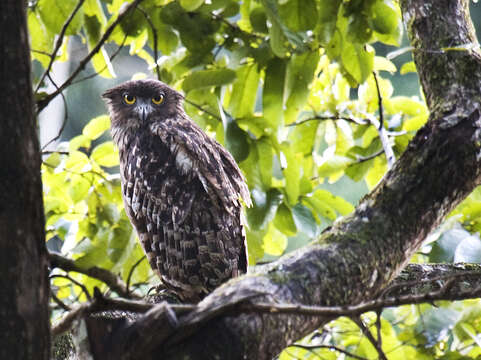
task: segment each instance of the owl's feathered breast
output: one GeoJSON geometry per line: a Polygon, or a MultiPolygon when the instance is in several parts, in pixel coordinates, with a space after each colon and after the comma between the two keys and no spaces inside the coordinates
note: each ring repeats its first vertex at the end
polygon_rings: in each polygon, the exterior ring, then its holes
{"type": "Polygon", "coordinates": [[[150,263],[166,283],[187,293],[207,293],[224,281],[246,271],[247,264],[242,226],[240,219],[241,206],[239,198],[248,199],[247,188],[233,159],[221,146],[202,132],[196,125],[185,119],[166,119],[138,129],[134,132],[126,130],[114,136],[119,146],[124,200],[127,213],[136,229],[150,263]]]}

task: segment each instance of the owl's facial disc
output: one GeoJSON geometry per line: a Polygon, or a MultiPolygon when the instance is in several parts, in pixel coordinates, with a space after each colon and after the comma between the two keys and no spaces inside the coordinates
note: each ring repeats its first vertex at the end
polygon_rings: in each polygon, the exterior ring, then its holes
{"type": "Polygon", "coordinates": [[[153,107],[150,100],[148,101],[145,100],[141,98],[139,98],[135,105],[133,110],[136,112],[139,118],[142,122],[146,121],[153,110],[153,107]]]}

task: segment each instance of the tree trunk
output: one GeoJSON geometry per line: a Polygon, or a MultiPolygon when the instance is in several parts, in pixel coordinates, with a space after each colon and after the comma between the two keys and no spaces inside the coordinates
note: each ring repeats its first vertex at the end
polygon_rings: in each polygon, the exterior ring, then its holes
{"type": "Polygon", "coordinates": [[[30,74],[30,59],[26,18],[26,1],[12,0],[1,0],[0,5],[0,42],[2,49],[0,64],[1,93],[0,98],[0,182],[1,186],[0,199],[0,272],[1,276],[0,317],[0,359],[49,359],[49,328],[47,262],[44,234],[44,217],[42,201],[42,190],[40,174],[40,153],[37,139],[30,74]]]}

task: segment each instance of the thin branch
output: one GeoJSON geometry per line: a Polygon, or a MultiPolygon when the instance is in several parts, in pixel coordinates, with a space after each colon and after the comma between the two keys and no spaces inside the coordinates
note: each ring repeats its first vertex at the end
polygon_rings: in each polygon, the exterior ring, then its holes
{"type": "MultiPolygon", "coordinates": [[[[75,84],[91,79],[97,76],[103,72],[104,70],[108,68],[108,64],[105,64],[102,69],[84,77],[72,82],[72,85],[75,84]]],[[[126,33],[121,43],[115,51],[109,57],[109,62],[112,62],[117,55],[119,54],[123,47],[128,36],[126,33]]]]}
{"type": "Polygon", "coordinates": [[[389,141],[384,125],[383,102],[378,80],[377,76],[375,72],[373,72],[377,93],[378,100],[379,114],[379,124],[377,128],[379,135],[386,157],[388,170],[391,169],[395,161],[395,156],[389,141]]]}
{"type": "Polygon", "coordinates": [[[61,308],[66,311],[70,311],[71,309],[71,308],[59,299],[53,291],[51,291],[50,294],[52,298],[53,301],[61,308]]]}
{"type": "Polygon", "coordinates": [[[42,150],[41,155],[48,155],[56,153],[62,155],[67,155],[71,154],[67,151],[43,151],[42,150]]]}
{"type": "Polygon", "coordinates": [[[213,113],[208,110],[207,110],[200,105],[193,102],[184,97],[184,101],[189,104],[195,107],[201,111],[211,116],[220,121],[222,121],[222,118],[219,116],[213,113]]]}
{"type": "Polygon", "coordinates": [[[356,323],[363,333],[371,343],[374,347],[378,353],[380,359],[383,360],[387,360],[387,358],[382,348],[376,340],[370,331],[365,325],[362,320],[360,316],[356,316],[351,319],[356,323]]]}
{"type": "Polygon", "coordinates": [[[157,41],[158,37],[157,30],[154,25],[150,17],[146,12],[146,11],[139,7],[136,9],[141,12],[148,23],[151,29],[153,35],[154,49],[155,67],[158,81],[159,80],[161,80],[160,69],[158,63],[158,57],[159,59],[158,52],[157,41]]]}
{"type": "Polygon", "coordinates": [[[356,162],[353,163],[348,165],[349,166],[356,165],[354,164],[359,164],[363,162],[368,161],[377,157],[382,154],[384,154],[384,150],[381,150],[377,152],[365,157],[361,157],[357,158],[356,162]]]}
{"type": "Polygon", "coordinates": [[[132,266],[129,272],[126,283],[126,289],[129,294],[130,292],[130,290],[129,290],[131,278],[133,274],[134,271],[141,262],[146,259],[146,256],[144,255],[132,266]]]}
{"type": "Polygon", "coordinates": [[[94,291],[94,298],[90,301],[80,304],[64,315],[52,328],[52,335],[54,336],[69,330],[75,321],[86,315],[103,311],[110,311],[114,310],[125,311],[140,313],[145,313],[152,310],[160,305],[167,306],[176,316],[186,313],[195,309],[197,305],[190,305],[168,304],[163,303],[159,304],[153,304],[141,301],[129,300],[117,298],[107,298],[103,296],[97,288],[94,291]]]}
{"type": "Polygon", "coordinates": [[[324,348],[336,351],[344,354],[355,359],[362,360],[367,360],[367,358],[362,357],[349,352],[343,349],[333,345],[310,345],[296,344],[292,344],[294,345],[290,345],[290,347],[297,347],[308,350],[313,350],[321,348],[324,348]]]}
{"type": "Polygon", "coordinates": [[[37,104],[38,108],[38,112],[42,111],[50,102],[54,98],[66,88],[71,84],[76,77],[84,68],[94,55],[100,50],[103,45],[108,39],[115,28],[125,17],[130,11],[138,6],[143,0],[135,0],[124,8],[120,11],[117,17],[106,30],[94,48],[82,59],[77,67],[70,76],[58,89],[41,100],[37,104]]]}
{"type": "Polygon", "coordinates": [[[306,119],[285,125],[287,127],[297,126],[303,124],[307,122],[314,121],[336,120],[343,120],[360,125],[364,125],[368,124],[368,123],[362,120],[347,117],[343,116],[331,115],[333,116],[324,116],[318,115],[306,119]]]}
{"type": "Polygon", "coordinates": [[[128,298],[141,298],[141,297],[129,291],[126,285],[118,276],[107,270],[97,267],[84,268],[79,266],[73,261],[59,254],[50,252],[49,257],[52,267],[57,267],[62,269],[67,272],[72,271],[84,274],[88,276],[102,281],[112,290],[121,296],[128,298]]]}
{"type": "Polygon", "coordinates": [[[50,60],[48,65],[45,71],[40,78],[40,79],[34,92],[36,94],[39,90],[43,81],[44,81],[45,77],[49,74],[61,45],[62,45],[66,30],[72,21],[74,17],[85,1],[86,0],[79,0],[76,6],[70,15],[66,20],[57,38],[54,50],[50,56],[50,60]]]}
{"type": "Polygon", "coordinates": [[[66,274],[54,274],[49,277],[49,279],[58,278],[63,278],[67,279],[73,283],[74,284],[80,287],[82,291],[86,296],[88,300],[91,300],[91,296],[88,291],[86,287],[83,284],[66,274]]]}

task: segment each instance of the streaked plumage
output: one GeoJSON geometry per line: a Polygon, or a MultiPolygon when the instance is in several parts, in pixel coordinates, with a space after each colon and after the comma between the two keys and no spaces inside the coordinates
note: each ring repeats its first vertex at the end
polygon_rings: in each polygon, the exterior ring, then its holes
{"type": "Polygon", "coordinates": [[[249,192],[242,175],[232,156],[219,144],[203,132],[185,113],[182,106],[182,95],[161,82],[154,80],[138,80],[126,82],[103,93],[110,112],[112,136],[119,149],[123,196],[127,214],[135,228],[151,266],[167,286],[174,289],[184,300],[196,301],[225,281],[247,271],[245,238],[241,221],[241,197],[249,207],[250,203],[249,192]]]}

